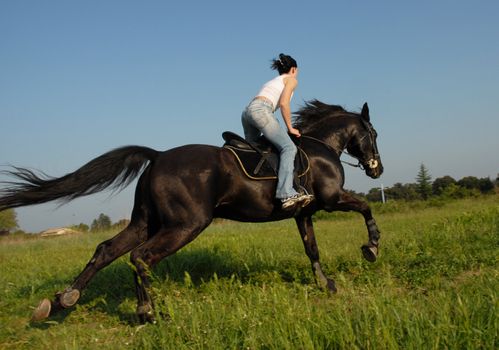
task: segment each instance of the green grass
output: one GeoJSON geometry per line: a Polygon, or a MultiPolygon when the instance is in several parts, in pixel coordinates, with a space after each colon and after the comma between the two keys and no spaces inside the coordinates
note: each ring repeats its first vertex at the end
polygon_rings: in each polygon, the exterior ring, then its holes
{"type": "Polygon", "coordinates": [[[169,320],[160,318],[157,324],[140,326],[134,316],[135,302],[133,279],[126,255],[97,274],[86,290],[77,306],[39,324],[29,324],[30,313],[40,300],[67,286],[85,265],[99,242],[112,236],[112,232],[45,239],[1,239],[0,244],[0,349],[84,349],[104,348],[177,349],[499,349],[498,259],[499,253],[499,195],[437,204],[393,204],[389,207],[374,206],[375,216],[382,232],[381,255],[375,264],[363,261],[359,247],[368,239],[362,218],[355,214],[324,215],[315,224],[323,269],[336,280],[339,291],[335,296],[316,288],[308,260],[293,221],[264,224],[245,224],[225,221],[212,225],[195,241],[154,269],[153,288],[158,312],[171,314],[169,320]]]}

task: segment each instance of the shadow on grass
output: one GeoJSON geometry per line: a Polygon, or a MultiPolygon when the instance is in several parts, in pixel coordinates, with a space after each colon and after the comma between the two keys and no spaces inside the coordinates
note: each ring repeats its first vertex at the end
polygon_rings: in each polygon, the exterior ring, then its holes
{"type": "MultiPolygon", "coordinates": [[[[214,278],[215,273],[218,279],[226,279],[236,276],[242,283],[251,284],[257,284],[263,282],[271,282],[280,277],[280,281],[289,282],[313,283],[313,277],[307,266],[297,266],[295,261],[283,261],[277,265],[261,261],[244,261],[236,258],[231,252],[226,250],[201,248],[197,249],[187,249],[165,259],[153,269],[153,281],[161,283],[166,281],[185,284],[186,272],[190,277],[190,283],[196,287],[214,278]]],[[[133,275],[133,267],[124,259],[120,259],[97,273],[83,292],[77,306],[87,309],[97,309],[111,316],[116,316],[123,322],[136,325],[139,321],[134,312],[123,311],[122,305],[125,300],[131,299],[136,303],[135,286],[133,275]]],[[[40,290],[52,290],[55,285],[63,285],[69,283],[66,279],[59,277],[47,280],[36,288],[40,290]]],[[[75,307],[58,312],[48,319],[56,324],[62,322],[76,308],[75,307]]],[[[51,326],[51,322],[33,324],[33,326],[45,330],[51,326]]],[[[19,291],[21,295],[28,295],[32,292],[31,287],[25,287],[19,291]]]]}

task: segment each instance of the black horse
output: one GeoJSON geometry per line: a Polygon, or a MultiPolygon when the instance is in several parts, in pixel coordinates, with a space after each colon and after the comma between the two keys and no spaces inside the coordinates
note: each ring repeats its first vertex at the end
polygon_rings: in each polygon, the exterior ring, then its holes
{"type": "Polygon", "coordinates": [[[327,104],[315,100],[308,103],[297,113],[295,126],[301,131],[300,145],[310,160],[310,169],[306,176],[304,188],[316,198],[305,208],[284,211],[275,197],[276,180],[257,181],[246,178],[231,152],[225,148],[206,145],[187,145],[162,152],[139,146],[126,146],[101,155],[74,172],[59,178],[42,177],[27,169],[17,167],[6,173],[16,178],[18,182],[7,182],[7,186],[0,193],[0,210],[58,200],[69,201],[78,197],[95,193],[109,187],[122,189],[141,173],[135,193],[135,201],[129,226],[112,238],[99,244],[92,258],[70,287],[57,294],[52,302],[45,298],[34,312],[33,319],[40,320],[59,310],[73,306],[78,301],[81,292],[97,272],[125,253],[131,251],[130,258],[136,269],[135,278],[138,302],[137,313],[142,321],[153,321],[153,302],[149,294],[150,284],[147,271],[164,258],[172,254],[196,238],[216,217],[248,222],[263,222],[280,220],[294,217],[318,284],[332,292],[336,291],[335,283],[322,272],[312,222],[312,216],[317,210],[336,211],[356,211],[363,215],[367,227],[369,240],[362,248],[363,256],[370,262],[377,260],[379,232],[368,205],[343,190],[344,172],[340,160],[341,153],[346,149],[350,155],[357,158],[368,176],[378,178],[383,170],[376,143],[377,134],[370,122],[368,106],[364,104],[361,114],[348,112],[341,107],[327,104]]]}

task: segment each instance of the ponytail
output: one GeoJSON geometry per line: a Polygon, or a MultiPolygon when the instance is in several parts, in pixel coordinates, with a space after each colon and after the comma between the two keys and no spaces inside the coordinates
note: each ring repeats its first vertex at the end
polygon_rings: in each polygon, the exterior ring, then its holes
{"type": "Polygon", "coordinates": [[[293,67],[297,67],[297,61],[290,56],[281,53],[278,59],[273,59],[272,62],[271,67],[273,70],[277,70],[280,75],[282,74],[289,73],[289,72],[293,67]]]}

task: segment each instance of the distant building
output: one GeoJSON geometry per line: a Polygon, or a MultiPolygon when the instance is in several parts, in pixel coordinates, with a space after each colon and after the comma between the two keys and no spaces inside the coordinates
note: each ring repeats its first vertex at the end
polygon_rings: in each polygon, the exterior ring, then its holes
{"type": "Polygon", "coordinates": [[[46,230],[40,233],[40,237],[49,237],[65,235],[70,234],[76,234],[81,232],[68,228],[63,227],[61,228],[54,228],[46,230]]]}

